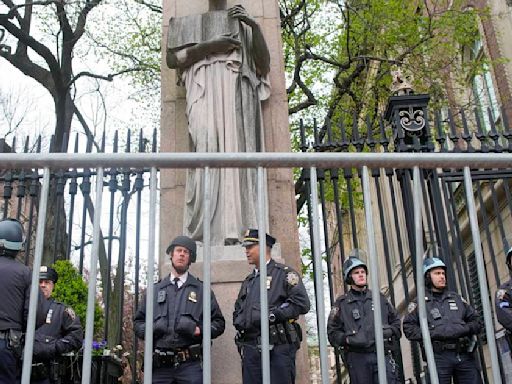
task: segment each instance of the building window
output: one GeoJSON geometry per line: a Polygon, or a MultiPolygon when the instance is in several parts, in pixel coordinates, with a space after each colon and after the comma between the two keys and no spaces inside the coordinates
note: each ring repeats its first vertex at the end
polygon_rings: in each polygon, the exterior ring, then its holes
{"type": "MultiPolygon", "coordinates": [[[[484,132],[490,132],[492,122],[498,127],[500,124],[500,111],[495,89],[490,69],[488,65],[484,62],[481,72],[474,75],[469,79],[471,87],[471,94],[470,99],[475,107],[480,124],[484,132]]],[[[476,39],[471,47],[465,49],[463,60],[478,61],[485,61],[485,55],[481,39],[476,39]]]]}

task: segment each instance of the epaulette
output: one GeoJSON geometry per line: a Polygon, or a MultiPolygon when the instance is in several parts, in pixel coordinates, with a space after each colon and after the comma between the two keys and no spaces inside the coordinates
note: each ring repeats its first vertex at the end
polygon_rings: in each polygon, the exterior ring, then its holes
{"type": "Polygon", "coordinates": [[[341,302],[347,299],[347,295],[345,294],[343,294],[339,296],[336,300],[336,302],[341,302]]]}
{"type": "Polygon", "coordinates": [[[199,285],[203,284],[202,280],[201,280],[197,277],[193,275],[192,276],[189,272],[189,277],[193,278],[192,279],[191,283],[194,285],[199,285]]]}
{"type": "Polygon", "coordinates": [[[292,269],[286,265],[281,263],[275,262],[274,267],[285,270],[286,271],[292,269]]]}

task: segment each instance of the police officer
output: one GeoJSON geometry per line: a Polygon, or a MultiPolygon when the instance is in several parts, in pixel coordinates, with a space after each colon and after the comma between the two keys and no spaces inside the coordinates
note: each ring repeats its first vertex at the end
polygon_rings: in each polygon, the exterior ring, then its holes
{"type": "MultiPolygon", "coordinates": [[[[196,242],[190,238],[185,236],[178,236],[171,242],[166,251],[171,260],[171,271],[170,276],[164,278],[155,284],[154,309],[154,327],[153,384],[202,384],[202,368],[201,363],[203,323],[203,283],[187,271],[192,263],[196,261],[196,242]]],[[[212,290],[211,295],[211,335],[212,339],[221,335],[225,328],[225,321],[212,290]]],[[[145,299],[135,316],[134,324],[136,335],[144,340],[146,305],[145,299]]]]}
{"type": "Polygon", "coordinates": [[[34,345],[33,361],[31,382],[39,384],[60,383],[67,382],[60,376],[64,371],[65,362],[60,358],[63,354],[79,350],[82,346],[83,332],[80,322],[73,309],[61,303],[54,300],[51,296],[58,279],[58,274],[54,269],[46,266],[41,266],[40,270],[39,285],[44,296],[48,301],[48,310],[46,314],[45,323],[36,330],[34,345]]]}
{"type": "MultiPolygon", "coordinates": [[[[507,331],[508,340],[511,345],[510,341],[512,341],[511,337],[512,327],[512,278],[500,286],[496,293],[495,303],[495,307],[498,321],[507,331]]],[[[506,264],[509,270],[509,272],[512,276],[512,246],[508,251],[506,255],[506,264]]]]}
{"type": "MultiPolygon", "coordinates": [[[[358,384],[370,383],[378,384],[378,366],[375,341],[373,301],[371,291],[368,287],[367,279],[368,271],[366,264],[356,256],[351,256],[343,263],[343,274],[346,284],[350,285],[349,291],[345,294],[338,297],[330,313],[327,326],[328,338],[332,346],[342,348],[342,354],[349,373],[351,384],[358,384]]],[[[380,303],[382,314],[383,333],[386,358],[386,377],[389,384],[398,383],[397,365],[393,357],[393,350],[399,348],[399,340],[401,336],[400,325],[400,320],[396,311],[382,293],[380,295],[380,303]]]]}
{"type": "MultiPolygon", "coordinates": [[[[267,269],[266,284],[268,296],[269,314],[269,326],[271,350],[270,355],[270,375],[272,384],[289,384],[295,382],[295,356],[300,344],[302,337],[300,326],[296,321],[300,315],[308,312],[310,308],[310,303],[306,290],[298,273],[286,265],[275,262],[271,257],[271,249],[277,240],[266,233],[266,251],[267,269]]],[[[242,244],[245,248],[246,257],[249,263],[255,266],[254,271],[243,281],[235,306],[233,316],[233,323],[238,332],[236,342],[242,357],[243,384],[262,384],[260,345],[261,314],[260,309],[259,239],[258,230],[250,229],[245,234],[242,244]]]]}
{"type": "MultiPolygon", "coordinates": [[[[0,292],[4,292],[0,305],[0,383],[5,384],[15,383],[23,346],[22,341],[22,334],[26,329],[28,317],[31,281],[31,272],[29,268],[15,259],[17,255],[23,246],[23,229],[21,223],[14,219],[5,219],[0,222],[0,292]]],[[[40,291],[39,293],[36,316],[36,328],[44,323],[45,300],[40,291]]]]}
{"type": "MultiPolygon", "coordinates": [[[[476,342],[476,336],[481,330],[481,325],[477,313],[459,294],[447,290],[446,279],[446,266],[441,259],[434,257],[425,259],[423,265],[423,272],[425,277],[426,293],[425,299],[426,303],[428,326],[432,342],[435,361],[440,384],[449,384],[453,378],[457,384],[482,384],[481,376],[473,352],[476,342]]],[[[409,340],[422,342],[422,338],[417,307],[416,303],[410,303],[408,312],[403,321],[403,330],[405,335],[409,340]]]]}

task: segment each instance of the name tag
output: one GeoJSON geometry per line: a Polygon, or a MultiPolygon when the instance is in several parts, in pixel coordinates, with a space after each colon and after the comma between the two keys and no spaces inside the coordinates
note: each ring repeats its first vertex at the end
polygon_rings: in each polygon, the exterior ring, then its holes
{"type": "Polygon", "coordinates": [[[53,313],[53,309],[50,309],[47,314],[46,319],[46,324],[50,324],[51,322],[52,317],[53,313]]]}

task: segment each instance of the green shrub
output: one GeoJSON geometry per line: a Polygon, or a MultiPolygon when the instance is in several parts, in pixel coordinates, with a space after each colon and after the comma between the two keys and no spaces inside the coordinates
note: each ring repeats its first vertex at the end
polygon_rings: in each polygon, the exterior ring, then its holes
{"type": "MultiPolygon", "coordinates": [[[[77,270],[70,261],[64,260],[58,260],[52,267],[58,272],[58,280],[52,295],[55,300],[63,303],[72,308],[79,317],[83,328],[85,329],[87,306],[88,288],[87,284],[77,270]]],[[[94,333],[97,334],[103,327],[103,310],[96,301],[94,316],[94,333]]]]}

